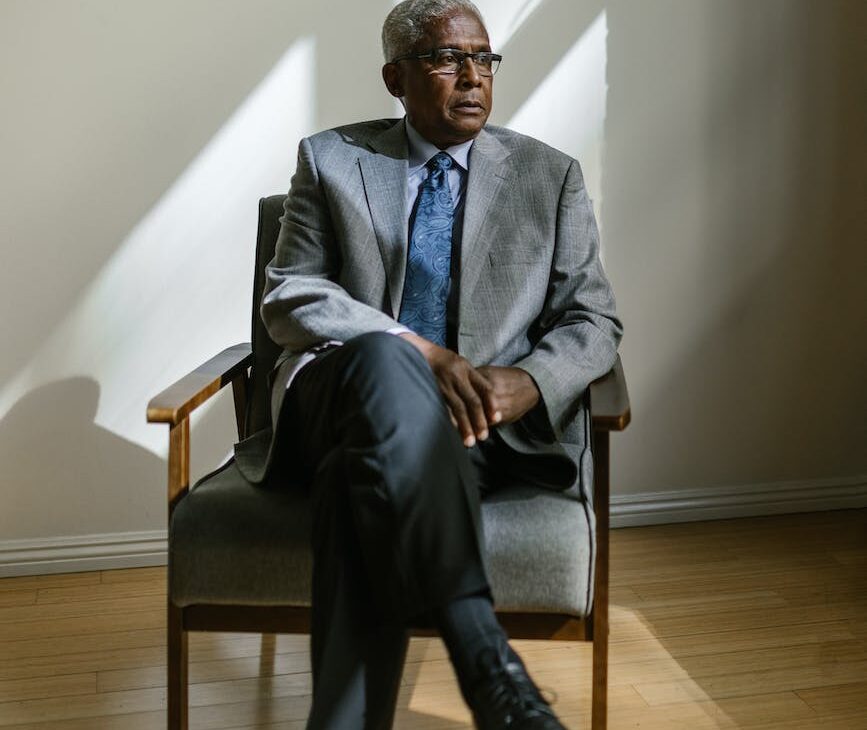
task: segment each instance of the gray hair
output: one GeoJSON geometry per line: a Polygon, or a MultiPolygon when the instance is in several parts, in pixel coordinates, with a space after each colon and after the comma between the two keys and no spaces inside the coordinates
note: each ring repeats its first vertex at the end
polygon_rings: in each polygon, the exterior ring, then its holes
{"type": "Polygon", "coordinates": [[[452,16],[456,13],[469,13],[474,15],[484,24],[480,11],[471,0],[404,0],[393,8],[384,21],[382,31],[382,45],[385,61],[390,62],[395,58],[410,52],[415,46],[424,34],[426,28],[432,21],[452,16]]]}

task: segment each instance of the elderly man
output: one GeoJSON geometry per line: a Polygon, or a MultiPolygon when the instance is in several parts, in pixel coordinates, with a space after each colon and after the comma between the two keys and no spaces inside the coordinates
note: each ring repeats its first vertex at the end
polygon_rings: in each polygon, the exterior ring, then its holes
{"type": "Polygon", "coordinates": [[[302,140],[274,259],[269,265],[261,315],[273,340],[285,349],[272,376],[274,429],[267,457],[255,468],[241,458],[250,479],[257,482],[287,462],[307,476],[314,508],[314,564],[312,653],[314,697],[308,728],[390,727],[407,643],[407,627],[434,624],[444,639],[463,694],[480,728],[562,728],[498,625],[485,572],[479,513],[480,498],[513,479],[562,491],[575,484],[587,434],[576,424],[586,386],[612,366],[621,332],[611,291],[599,262],[596,225],[577,161],[537,141],[486,123],[491,109],[493,76],[502,58],[492,51],[479,10],[468,0],[406,0],[393,9],[383,25],[384,83],[405,108],[406,118],[352,124],[302,140]]]}

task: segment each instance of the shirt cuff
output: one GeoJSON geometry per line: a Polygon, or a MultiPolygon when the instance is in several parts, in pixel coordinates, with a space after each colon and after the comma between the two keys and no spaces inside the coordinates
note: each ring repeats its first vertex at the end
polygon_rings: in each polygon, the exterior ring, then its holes
{"type": "Polygon", "coordinates": [[[387,333],[395,335],[401,335],[407,333],[413,333],[412,330],[404,326],[400,326],[396,327],[393,327],[386,330],[387,333]]]}

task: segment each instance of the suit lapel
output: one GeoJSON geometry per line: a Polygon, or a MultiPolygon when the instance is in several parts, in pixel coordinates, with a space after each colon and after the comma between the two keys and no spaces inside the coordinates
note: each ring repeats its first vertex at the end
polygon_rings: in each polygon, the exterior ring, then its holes
{"type": "MultiPolygon", "coordinates": [[[[397,317],[399,313],[406,267],[407,227],[405,205],[406,198],[408,154],[405,123],[402,119],[371,140],[368,145],[379,154],[359,156],[359,164],[367,202],[385,270],[392,316],[397,317]]],[[[509,152],[495,137],[483,130],[474,142],[470,153],[461,250],[460,285],[462,293],[472,291],[478,280],[492,242],[485,224],[491,205],[501,190],[509,172],[506,162],[509,152]]],[[[461,319],[468,298],[461,295],[461,319]]]]}
{"type": "Polygon", "coordinates": [[[396,318],[399,312],[406,264],[405,252],[407,233],[405,206],[407,181],[408,151],[404,124],[401,120],[370,141],[370,146],[379,154],[359,156],[359,162],[366,198],[385,270],[392,316],[396,318]]]}
{"type": "Polygon", "coordinates": [[[492,241],[485,223],[491,205],[501,190],[510,170],[505,163],[509,151],[494,137],[483,130],[473,144],[470,155],[461,248],[460,285],[461,296],[460,321],[467,321],[465,308],[470,298],[465,294],[474,290],[483,266],[488,260],[488,254],[492,241]]]}

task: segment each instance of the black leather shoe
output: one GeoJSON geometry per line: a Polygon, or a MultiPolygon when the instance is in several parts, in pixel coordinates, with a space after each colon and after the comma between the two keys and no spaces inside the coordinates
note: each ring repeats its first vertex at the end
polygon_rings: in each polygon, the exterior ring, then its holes
{"type": "Polygon", "coordinates": [[[497,649],[489,647],[480,652],[477,661],[479,679],[470,693],[470,703],[476,727],[480,730],[567,730],[559,721],[530,678],[521,660],[507,643],[497,649]]]}

